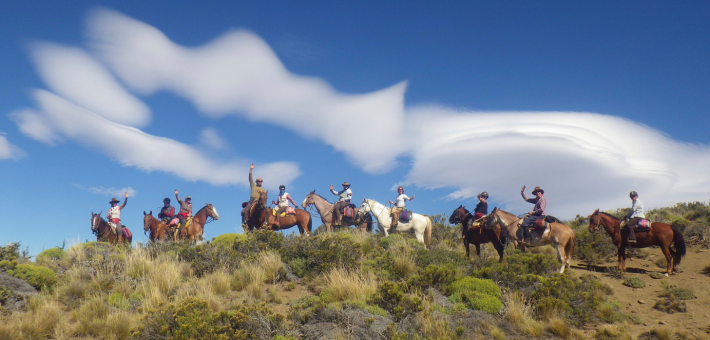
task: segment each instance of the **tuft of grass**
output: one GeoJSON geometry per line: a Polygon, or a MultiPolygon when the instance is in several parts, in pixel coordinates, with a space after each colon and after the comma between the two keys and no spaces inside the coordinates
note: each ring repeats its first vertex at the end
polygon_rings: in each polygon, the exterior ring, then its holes
{"type": "Polygon", "coordinates": [[[665,277],[662,273],[658,272],[650,272],[649,275],[652,279],[663,279],[665,277]]]}
{"type": "Polygon", "coordinates": [[[646,286],[645,282],[641,279],[637,277],[630,277],[626,279],[625,279],[622,284],[629,287],[634,288],[642,288],[646,286]]]}
{"type": "Polygon", "coordinates": [[[279,292],[276,286],[274,285],[272,285],[269,289],[268,291],[269,301],[274,303],[281,304],[282,302],[281,298],[279,296],[279,292]]]}
{"type": "Polygon", "coordinates": [[[77,334],[85,336],[99,336],[101,333],[101,329],[109,313],[110,307],[99,297],[94,297],[87,300],[77,309],[73,311],[73,319],[77,321],[77,334]]]}
{"type": "Polygon", "coordinates": [[[405,278],[409,278],[409,277],[417,272],[417,266],[415,260],[415,258],[410,251],[402,250],[397,250],[392,253],[393,258],[394,262],[394,271],[401,276],[405,278]]]}
{"type": "Polygon", "coordinates": [[[620,324],[616,324],[610,325],[611,324],[606,324],[596,329],[594,336],[595,339],[604,340],[634,340],[635,338],[630,332],[627,325],[620,324]]]}
{"type": "Polygon", "coordinates": [[[258,255],[257,260],[258,265],[263,269],[267,282],[272,283],[277,282],[280,278],[284,276],[285,272],[284,266],[281,257],[277,252],[271,251],[266,251],[268,252],[263,252],[258,255]]]}
{"type": "Polygon", "coordinates": [[[417,314],[417,322],[426,339],[446,339],[452,337],[449,330],[450,326],[447,316],[444,314],[436,311],[431,308],[425,300],[423,304],[423,311],[417,314]]]}
{"type": "Polygon", "coordinates": [[[620,270],[616,267],[608,267],[606,270],[604,275],[605,275],[612,278],[620,280],[625,279],[626,276],[624,272],[620,270]]]}
{"type": "Polygon", "coordinates": [[[565,318],[559,316],[555,316],[548,319],[547,322],[546,329],[551,333],[563,339],[567,339],[571,338],[572,334],[572,330],[567,323],[565,318]]]}
{"type": "Polygon", "coordinates": [[[28,311],[24,316],[20,317],[19,330],[23,338],[30,339],[40,339],[53,337],[55,328],[61,321],[62,311],[57,301],[45,296],[41,295],[30,297],[27,302],[28,311]]]}
{"type": "Polygon", "coordinates": [[[686,304],[675,296],[676,295],[670,295],[661,299],[661,300],[657,301],[653,308],[670,314],[677,312],[686,312],[687,308],[686,304]]]}
{"type": "Polygon", "coordinates": [[[105,323],[101,328],[101,334],[104,339],[114,339],[118,340],[131,339],[133,330],[138,323],[136,319],[136,316],[128,312],[122,311],[109,314],[105,323]]]}
{"type": "Polygon", "coordinates": [[[325,287],[321,293],[321,297],[327,302],[333,302],[350,300],[359,301],[364,301],[375,293],[377,287],[377,283],[373,273],[364,273],[360,270],[349,270],[342,268],[334,268],[323,276],[324,283],[325,287]]]}
{"type": "Polygon", "coordinates": [[[543,333],[545,329],[545,325],[532,317],[532,312],[530,304],[526,299],[523,293],[519,292],[506,291],[503,295],[503,299],[505,302],[505,309],[503,313],[506,320],[513,324],[519,331],[529,336],[536,337],[540,337],[543,333]]]}
{"type": "Polygon", "coordinates": [[[250,263],[242,262],[239,268],[233,272],[231,279],[231,285],[232,289],[239,290],[243,290],[251,285],[255,285],[259,286],[267,280],[267,276],[264,269],[258,265],[250,263]]]}

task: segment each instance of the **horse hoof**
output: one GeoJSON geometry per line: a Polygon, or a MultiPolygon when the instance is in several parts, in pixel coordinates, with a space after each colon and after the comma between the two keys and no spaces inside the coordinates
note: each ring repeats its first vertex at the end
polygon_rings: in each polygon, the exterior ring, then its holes
{"type": "Polygon", "coordinates": [[[664,276],[667,277],[670,275],[667,273],[665,273],[664,276]]]}

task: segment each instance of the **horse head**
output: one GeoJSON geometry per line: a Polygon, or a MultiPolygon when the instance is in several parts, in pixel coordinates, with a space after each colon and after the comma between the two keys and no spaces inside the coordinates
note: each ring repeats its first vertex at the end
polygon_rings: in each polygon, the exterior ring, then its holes
{"type": "Polygon", "coordinates": [[[92,211],[91,216],[92,214],[91,221],[91,228],[92,232],[96,232],[98,230],[100,221],[101,220],[100,216],[102,212],[95,214],[92,211]]]}
{"type": "Polygon", "coordinates": [[[588,229],[591,231],[596,231],[599,227],[600,226],[602,221],[600,216],[599,209],[596,209],[594,213],[588,217],[589,221],[589,224],[588,229]]]}
{"type": "Polygon", "coordinates": [[[491,229],[495,221],[499,218],[497,214],[495,213],[498,211],[497,207],[493,207],[495,208],[488,214],[488,218],[486,219],[485,224],[486,228],[491,229]]]}
{"type": "Polygon", "coordinates": [[[461,204],[459,207],[454,210],[449,219],[449,223],[452,224],[456,224],[461,223],[461,216],[462,216],[464,212],[462,211],[464,208],[463,204],[462,206],[461,204]]]}
{"type": "Polygon", "coordinates": [[[301,205],[303,209],[306,209],[307,206],[311,204],[314,204],[313,196],[315,193],[315,188],[313,191],[308,194],[302,203],[302,205],[301,205]]]}
{"type": "Polygon", "coordinates": [[[267,204],[268,196],[268,191],[266,191],[261,193],[257,203],[260,208],[264,209],[267,207],[268,203],[267,204]]]}
{"type": "Polygon", "coordinates": [[[213,218],[214,220],[218,220],[220,218],[216,209],[212,204],[208,203],[206,203],[207,212],[209,216],[213,218]]]}
{"type": "Polygon", "coordinates": [[[360,212],[363,214],[371,212],[371,208],[372,209],[370,201],[368,199],[364,198],[360,208],[359,211],[360,212]]]}
{"type": "Polygon", "coordinates": [[[152,220],[152,211],[150,211],[147,215],[144,210],[143,212],[144,214],[144,231],[148,231],[150,229],[150,225],[152,220]]]}

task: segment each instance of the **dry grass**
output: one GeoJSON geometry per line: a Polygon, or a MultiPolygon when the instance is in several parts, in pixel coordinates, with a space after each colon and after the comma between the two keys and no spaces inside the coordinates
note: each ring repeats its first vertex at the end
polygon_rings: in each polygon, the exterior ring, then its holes
{"type": "Polygon", "coordinates": [[[281,257],[277,252],[271,251],[267,251],[259,254],[257,258],[257,265],[262,268],[266,277],[266,282],[275,283],[281,276],[284,271],[284,266],[281,257]]]}
{"type": "Polygon", "coordinates": [[[422,302],[423,311],[417,314],[417,321],[420,329],[426,338],[435,339],[443,339],[451,337],[450,326],[448,319],[445,315],[435,310],[428,300],[424,299],[422,302]]]}
{"type": "Polygon", "coordinates": [[[246,289],[249,285],[260,285],[267,280],[267,276],[265,270],[256,264],[242,262],[239,268],[234,271],[231,277],[231,287],[236,290],[242,290],[246,289]]]}
{"type": "Polygon", "coordinates": [[[131,251],[125,258],[125,274],[132,278],[136,279],[140,279],[150,275],[153,270],[153,262],[149,255],[148,251],[143,248],[136,248],[131,251]]]}
{"type": "Polygon", "coordinates": [[[400,275],[406,278],[417,272],[417,266],[414,257],[411,252],[405,248],[406,249],[399,249],[392,252],[394,263],[394,271],[400,275]]]}
{"type": "Polygon", "coordinates": [[[623,324],[606,324],[596,329],[594,337],[601,340],[635,340],[635,336],[629,332],[627,325],[623,324]]]}
{"type": "Polygon", "coordinates": [[[133,329],[138,325],[138,317],[128,312],[123,311],[119,311],[108,315],[105,324],[101,329],[101,334],[103,339],[116,340],[131,339],[133,329]]]}
{"type": "Polygon", "coordinates": [[[88,291],[88,284],[87,282],[90,277],[87,272],[83,267],[74,267],[67,271],[60,281],[57,289],[60,295],[72,300],[84,298],[88,291]]]}
{"type": "Polygon", "coordinates": [[[86,302],[73,312],[73,318],[77,323],[77,327],[76,331],[79,335],[90,336],[92,335],[97,336],[101,333],[101,328],[108,315],[110,308],[100,297],[94,297],[86,301],[86,302]]]}
{"type": "Polygon", "coordinates": [[[348,300],[363,301],[376,292],[377,283],[373,273],[364,273],[359,270],[349,270],[342,268],[334,268],[323,276],[324,286],[323,291],[328,293],[324,295],[329,302],[344,301],[348,300]]]}
{"type": "Polygon", "coordinates": [[[22,338],[31,339],[48,338],[53,337],[57,326],[62,320],[62,311],[58,302],[49,296],[40,295],[30,297],[27,302],[28,311],[23,315],[19,317],[19,328],[22,338]]]}
{"type": "Polygon", "coordinates": [[[572,336],[572,330],[569,326],[564,318],[557,316],[548,319],[547,322],[546,329],[551,333],[563,339],[570,339],[572,336]]]}
{"type": "Polygon", "coordinates": [[[539,337],[543,334],[545,327],[543,323],[536,320],[532,317],[531,307],[529,303],[521,292],[516,292],[506,291],[503,295],[503,299],[505,304],[504,317],[520,331],[528,336],[539,337]]]}

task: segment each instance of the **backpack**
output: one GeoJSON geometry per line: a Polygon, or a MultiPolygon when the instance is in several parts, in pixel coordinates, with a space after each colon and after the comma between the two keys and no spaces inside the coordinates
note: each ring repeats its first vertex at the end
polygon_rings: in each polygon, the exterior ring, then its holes
{"type": "Polygon", "coordinates": [[[348,206],[343,209],[343,217],[346,218],[353,218],[354,216],[354,210],[353,208],[348,206]]]}

